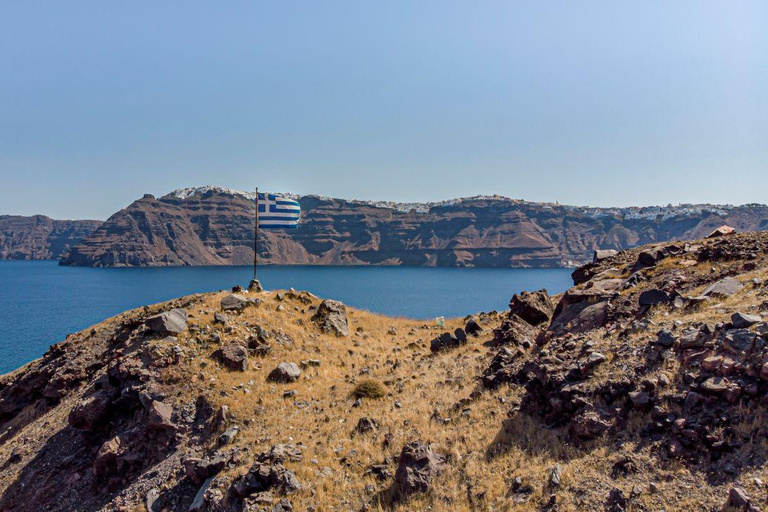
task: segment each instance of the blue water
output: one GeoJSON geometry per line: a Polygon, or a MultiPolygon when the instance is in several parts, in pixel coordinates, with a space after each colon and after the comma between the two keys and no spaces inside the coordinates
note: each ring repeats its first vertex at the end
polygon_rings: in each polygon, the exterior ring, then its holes
{"type": "MultiPolygon", "coordinates": [[[[58,266],[56,262],[0,261],[0,374],[10,371],[43,354],[51,344],[61,341],[69,333],[78,331],[125,310],[193,293],[228,289],[237,284],[246,286],[252,274],[251,267],[196,267],[99,269],[58,266]]],[[[291,288],[310,291],[321,297],[338,299],[352,306],[390,315],[426,319],[438,316],[461,316],[481,311],[504,310],[514,292],[546,288],[551,294],[563,291],[571,285],[570,269],[471,269],[461,268],[269,266],[259,268],[259,278],[266,289],[291,288]]]]}

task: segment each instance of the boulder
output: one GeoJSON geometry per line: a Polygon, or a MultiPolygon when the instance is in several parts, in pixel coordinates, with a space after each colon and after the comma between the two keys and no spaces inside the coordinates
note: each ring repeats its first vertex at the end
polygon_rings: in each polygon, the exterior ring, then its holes
{"type": "Polygon", "coordinates": [[[230,343],[225,345],[214,353],[214,357],[220,361],[224,366],[231,370],[242,371],[247,371],[249,362],[248,359],[248,349],[237,343],[230,343]]]}
{"type": "Polygon", "coordinates": [[[600,436],[610,428],[613,424],[613,418],[605,412],[599,409],[586,408],[573,416],[569,425],[569,433],[577,439],[584,441],[595,439],[600,436]]]}
{"type": "Polygon", "coordinates": [[[470,318],[467,322],[464,329],[467,335],[477,336],[482,330],[482,328],[477,322],[474,318],[470,318]]]}
{"type": "Polygon", "coordinates": [[[274,382],[288,383],[297,381],[301,374],[301,370],[297,364],[292,362],[285,362],[280,364],[272,370],[268,376],[268,380],[274,382]]]}
{"type": "Polygon", "coordinates": [[[542,289],[534,292],[530,292],[524,291],[520,294],[514,294],[510,302],[510,316],[516,315],[531,325],[535,326],[549,321],[554,311],[554,307],[546,290],[542,289]]]}
{"type": "Polygon", "coordinates": [[[183,463],[186,475],[196,484],[200,484],[206,480],[216,475],[226,467],[227,461],[227,457],[220,455],[216,455],[212,457],[203,459],[191,457],[185,459],[183,463]]]}
{"type": "Polygon", "coordinates": [[[348,336],[348,323],[346,310],[346,306],[342,302],[331,300],[324,300],[320,305],[316,313],[312,318],[323,331],[338,336],[348,336]]]}
{"type": "Polygon", "coordinates": [[[731,315],[731,322],[735,328],[745,328],[762,321],[761,315],[754,315],[738,312],[731,315]]]}
{"type": "Polygon", "coordinates": [[[536,329],[516,315],[510,315],[502,321],[500,327],[494,330],[494,343],[497,345],[530,346],[534,343],[536,336],[536,329]]]}
{"type": "Polygon", "coordinates": [[[203,512],[206,507],[206,502],[205,495],[206,491],[210,488],[213,481],[213,477],[210,477],[204,482],[197,492],[187,512],[203,512]]]}
{"type": "Polygon", "coordinates": [[[710,233],[706,238],[712,238],[730,235],[737,233],[735,229],[726,225],[724,225],[717,228],[710,233]]]}
{"type": "Polygon", "coordinates": [[[433,353],[444,350],[455,348],[466,343],[467,339],[466,334],[463,329],[457,328],[453,334],[446,332],[433,339],[430,344],[430,349],[433,353]]]}
{"type": "Polygon", "coordinates": [[[737,280],[731,277],[727,277],[720,280],[707,287],[700,295],[705,297],[716,296],[726,297],[733,295],[742,289],[743,285],[737,280]]]}
{"type": "Polygon", "coordinates": [[[434,451],[430,445],[421,441],[414,441],[404,446],[399,457],[397,469],[395,475],[395,489],[397,498],[402,499],[412,494],[428,491],[434,478],[441,472],[445,463],[445,458],[434,451]]]}
{"type": "Polygon", "coordinates": [[[670,300],[670,295],[666,292],[656,288],[651,289],[643,292],[639,295],[639,306],[653,306],[659,304],[668,303],[670,300]]]}
{"type": "Polygon", "coordinates": [[[186,331],[188,327],[187,322],[187,314],[185,310],[180,308],[176,308],[169,311],[154,315],[145,320],[145,324],[151,331],[162,334],[178,334],[186,331]]]}
{"type": "Polygon", "coordinates": [[[119,436],[115,436],[102,444],[97,453],[93,463],[94,475],[98,478],[103,478],[117,473],[119,469],[120,463],[119,459],[124,451],[123,443],[119,436]]]}
{"type": "Polygon", "coordinates": [[[68,421],[71,426],[77,429],[87,431],[95,431],[101,426],[109,410],[111,402],[111,397],[104,391],[97,391],[97,392],[80,400],[71,410],[68,417],[68,421]]]}
{"type": "Polygon", "coordinates": [[[601,250],[599,249],[594,251],[593,258],[593,263],[596,263],[600,261],[611,257],[617,254],[616,250],[609,249],[601,250]]]}
{"type": "Polygon", "coordinates": [[[151,400],[144,406],[147,413],[147,430],[157,432],[165,430],[175,430],[176,426],[172,421],[173,407],[157,400],[151,400]]]}
{"type": "Polygon", "coordinates": [[[239,294],[229,294],[221,299],[220,304],[222,310],[227,311],[241,311],[253,304],[253,302],[239,294]]]}

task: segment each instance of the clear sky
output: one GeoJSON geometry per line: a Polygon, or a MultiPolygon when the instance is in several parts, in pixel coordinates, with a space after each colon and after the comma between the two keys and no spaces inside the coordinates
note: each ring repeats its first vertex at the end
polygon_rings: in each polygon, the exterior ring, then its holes
{"type": "Polygon", "coordinates": [[[429,1],[119,2],[60,0],[48,2],[3,2],[0,8],[0,213],[46,214],[59,218],[105,218],[145,193],[161,195],[181,186],[216,184],[235,188],[320,194],[348,198],[413,201],[495,193],[517,198],[585,205],[635,205],[698,202],[735,203],[768,202],[768,1],[729,1],[429,1]]]}

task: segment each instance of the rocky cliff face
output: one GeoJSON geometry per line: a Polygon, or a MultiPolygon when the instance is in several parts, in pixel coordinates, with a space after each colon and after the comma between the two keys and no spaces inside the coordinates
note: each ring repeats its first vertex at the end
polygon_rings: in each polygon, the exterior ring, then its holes
{"type": "Polygon", "coordinates": [[[689,242],[656,244],[612,255],[574,271],[575,287],[554,298],[543,290],[513,296],[507,312],[480,313],[466,319],[448,319],[444,327],[375,315],[302,292],[280,291],[201,294],[130,311],[68,337],[37,360],[0,379],[0,511],[147,511],[269,512],[337,510],[448,511],[501,510],[714,510],[755,511],[768,508],[764,482],[768,481],[768,233],[748,233],[689,242]]]}
{"type": "Polygon", "coordinates": [[[102,221],[78,220],[55,220],[42,215],[28,216],[19,216],[1,215],[0,220],[0,260],[42,260],[59,259],[66,255],[72,247],[77,244],[100,225],[102,221]]]}
{"type": "MultiPolygon", "coordinates": [[[[735,207],[697,206],[654,208],[597,209],[525,202],[496,197],[472,198],[428,205],[382,204],[305,196],[299,199],[303,211],[301,225],[297,230],[260,232],[259,257],[263,263],[284,264],[455,266],[499,267],[555,267],[587,262],[595,249],[621,249],[651,242],[702,237],[723,223],[741,230],[768,229],[768,207],[761,205],[735,207]]],[[[148,195],[115,214],[71,251],[62,261],[63,265],[98,266],[159,266],[249,264],[253,259],[253,203],[251,198],[231,190],[208,187],[173,193],[158,199],[148,195]]]]}

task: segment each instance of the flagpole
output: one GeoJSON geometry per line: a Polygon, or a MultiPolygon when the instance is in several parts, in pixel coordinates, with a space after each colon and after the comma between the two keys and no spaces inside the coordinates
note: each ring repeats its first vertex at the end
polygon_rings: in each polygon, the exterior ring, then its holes
{"type": "Polygon", "coordinates": [[[254,238],[254,247],[253,280],[256,281],[257,279],[258,248],[258,209],[259,211],[258,204],[259,197],[258,187],[256,187],[255,202],[255,215],[254,238]]]}

